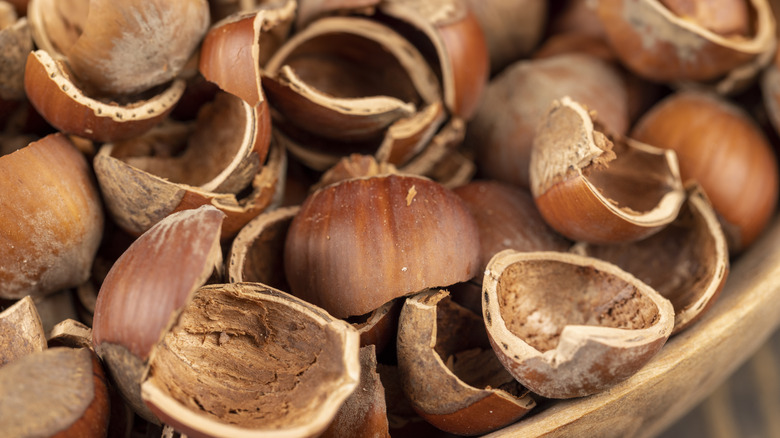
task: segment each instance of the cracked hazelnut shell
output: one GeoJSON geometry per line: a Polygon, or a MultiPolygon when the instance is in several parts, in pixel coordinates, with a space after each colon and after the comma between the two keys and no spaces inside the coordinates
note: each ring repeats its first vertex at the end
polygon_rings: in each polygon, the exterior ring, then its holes
{"type": "Polygon", "coordinates": [[[674,321],[674,311],[671,303],[652,288],[611,263],[570,253],[544,252],[525,253],[506,250],[493,257],[486,270],[483,282],[483,316],[492,346],[506,368],[517,380],[534,393],[549,398],[568,398],[584,396],[605,390],[634,374],[660,350],[672,332],[674,321]]]}
{"type": "Polygon", "coordinates": [[[604,243],[638,240],[653,234],[675,219],[685,197],[676,156],[672,151],[626,139],[618,138],[612,141],[601,132],[584,106],[565,96],[561,101],[555,101],[540,123],[534,140],[530,165],[531,192],[541,215],[550,226],[571,240],[604,243]]]}
{"type": "Polygon", "coordinates": [[[528,413],[536,404],[528,390],[521,386],[503,366],[490,346],[481,317],[451,301],[446,290],[430,290],[407,298],[401,312],[397,345],[398,369],[404,391],[415,411],[428,422],[442,430],[459,435],[479,435],[491,432],[514,422],[528,413]]]}

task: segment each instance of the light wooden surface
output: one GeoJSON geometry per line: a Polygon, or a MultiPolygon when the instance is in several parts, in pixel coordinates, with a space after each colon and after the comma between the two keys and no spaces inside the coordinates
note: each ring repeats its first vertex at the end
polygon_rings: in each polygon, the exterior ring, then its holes
{"type": "Polygon", "coordinates": [[[659,434],[688,412],[719,387],[741,365],[753,356],[780,325],[780,220],[775,220],[774,224],[761,239],[735,262],[724,290],[717,302],[703,318],[687,330],[671,339],[651,362],[628,380],[607,391],[589,397],[556,402],[511,426],[489,435],[493,437],[576,436],[599,437],[651,437],[659,434]]]}

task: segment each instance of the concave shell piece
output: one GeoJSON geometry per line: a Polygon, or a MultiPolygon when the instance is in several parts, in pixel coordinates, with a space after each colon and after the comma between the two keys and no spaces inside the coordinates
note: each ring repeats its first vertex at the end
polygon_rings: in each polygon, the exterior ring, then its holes
{"type": "Polygon", "coordinates": [[[362,315],[397,297],[414,293],[430,287],[445,286],[470,279],[477,274],[479,265],[479,250],[478,231],[474,219],[457,196],[436,182],[420,177],[390,174],[365,178],[350,179],[319,189],[307,198],[289,228],[284,255],[285,272],[293,294],[322,307],[338,317],[362,315]]]}
{"type": "Polygon", "coordinates": [[[584,106],[564,96],[560,101],[555,101],[539,125],[532,149],[530,168],[531,191],[540,212],[550,226],[570,239],[601,243],[637,240],[653,234],[675,219],[685,197],[676,156],[672,151],[654,147],[628,139],[612,141],[594,127],[594,122],[584,106]]]}
{"type": "Polygon", "coordinates": [[[421,293],[406,299],[399,321],[398,348],[398,368],[404,389],[414,409],[427,421],[442,430],[460,435],[472,435],[485,434],[514,422],[530,411],[536,404],[526,388],[522,387],[502,365],[491,348],[481,317],[451,301],[445,290],[434,290],[421,293]]]}
{"type": "Polygon", "coordinates": [[[286,0],[282,2],[272,2],[250,11],[234,13],[214,24],[206,35],[201,46],[199,61],[199,70],[206,79],[216,84],[222,89],[241,98],[253,106],[265,99],[261,84],[262,68],[287,37],[296,11],[296,0],[286,0]]]}
{"type": "Polygon", "coordinates": [[[608,261],[631,273],[652,287],[672,302],[675,312],[675,326],[672,334],[678,333],[691,325],[714,303],[725,283],[729,270],[729,255],[725,236],[712,206],[701,188],[696,184],[688,189],[687,200],[676,219],[662,230],[646,239],[631,243],[604,245],[578,244],[572,251],[608,261]]]}
{"type": "Polygon", "coordinates": [[[89,278],[91,266],[102,236],[104,217],[99,193],[86,160],[67,137],[61,134],[52,134],[0,158],[0,187],[8,188],[0,193],[0,285],[0,298],[19,299],[26,295],[37,297],[81,284],[89,278]]]}
{"type": "Polygon", "coordinates": [[[208,285],[200,288],[156,346],[141,388],[144,401],[164,422],[191,436],[228,437],[316,437],[329,425],[342,403],[354,390],[359,382],[358,335],[346,322],[334,318],[318,308],[282,292],[254,283],[208,285]]]}
{"type": "Polygon", "coordinates": [[[674,311],[671,303],[652,288],[611,263],[570,253],[544,252],[525,253],[506,250],[492,257],[483,280],[483,315],[492,346],[507,370],[532,392],[548,398],[572,398],[600,392],[630,377],[658,352],[671,334],[674,322],[674,311]]]}
{"type": "Polygon", "coordinates": [[[733,35],[722,35],[707,29],[689,18],[679,16],[666,7],[658,0],[605,0],[598,3],[598,14],[610,44],[624,65],[637,74],[652,81],[669,82],[718,82],[715,89],[721,92],[730,92],[749,82],[771,59],[775,49],[775,19],[768,0],[747,0],[750,10],[752,32],[749,36],[733,35]]]}
{"type": "Polygon", "coordinates": [[[25,90],[30,101],[38,112],[53,126],[64,133],[72,134],[102,142],[113,141],[135,137],[146,131],[164,119],[181,97],[185,89],[185,81],[178,79],[173,81],[152,97],[125,104],[98,100],[87,95],[72,78],[65,63],[52,57],[49,53],[42,50],[35,50],[28,55],[25,72],[25,90]]]}
{"type": "Polygon", "coordinates": [[[31,297],[27,295],[0,313],[0,368],[18,359],[33,353],[42,351],[47,348],[47,342],[41,319],[31,297]]]}
{"type": "MultiPolygon", "coordinates": [[[[104,144],[94,159],[94,167],[108,210],[118,225],[130,234],[139,235],[171,213],[206,205],[215,206],[226,214],[222,235],[224,239],[234,236],[249,221],[280,200],[286,168],[286,154],[276,141],[271,141],[267,161],[251,179],[249,185],[237,194],[208,191],[188,184],[171,181],[130,165],[113,155],[114,144],[104,144]]],[[[251,127],[244,135],[244,139],[259,135],[257,126],[251,127]]],[[[249,159],[241,162],[250,164],[254,162],[252,149],[242,149],[250,152],[249,159]]],[[[152,131],[146,134],[153,138],[161,131],[152,131]]],[[[247,166],[238,165],[239,170],[247,166]]]]}
{"type": "Polygon", "coordinates": [[[316,21],[289,39],[266,64],[263,82],[272,105],[287,122],[315,136],[347,143],[373,142],[380,143],[390,127],[407,120],[395,129],[394,137],[414,137],[407,132],[412,124],[414,132],[426,132],[419,127],[420,111],[426,127],[435,121],[435,127],[442,121],[428,113],[437,112],[430,106],[440,101],[438,82],[433,72],[417,49],[392,29],[376,21],[358,17],[327,17],[316,21]]]}
{"type": "Polygon", "coordinates": [[[102,284],[97,299],[93,321],[93,342],[96,351],[107,365],[122,395],[137,412],[148,420],[156,421],[154,415],[144,408],[140,395],[140,377],[153,348],[177,311],[185,305],[194,291],[205,283],[210,276],[222,268],[222,255],[219,239],[224,214],[212,206],[204,206],[197,209],[183,211],[164,218],[133,242],[114,264],[102,284]]]}
{"type": "Polygon", "coordinates": [[[487,44],[481,25],[465,0],[384,0],[379,7],[380,12],[404,22],[423,34],[428,41],[421,45],[432,45],[436,54],[437,68],[441,73],[444,103],[448,111],[455,116],[464,120],[470,120],[477,109],[489,76],[490,62],[487,44]]]}

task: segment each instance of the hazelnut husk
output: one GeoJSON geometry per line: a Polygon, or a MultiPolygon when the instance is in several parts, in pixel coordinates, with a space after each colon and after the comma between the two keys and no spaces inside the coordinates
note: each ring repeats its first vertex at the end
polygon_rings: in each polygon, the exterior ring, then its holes
{"type": "Polygon", "coordinates": [[[155,346],[141,385],[141,395],[147,406],[165,423],[190,436],[225,437],[245,436],[260,437],[279,437],[286,436],[317,437],[332,422],[344,400],[354,391],[359,382],[358,335],[347,323],[332,317],[322,310],[282,292],[254,283],[207,285],[196,291],[155,346]]]}
{"type": "Polygon", "coordinates": [[[491,344],[502,363],[517,380],[534,393],[549,398],[568,398],[584,396],[603,391],[628,378],[648,362],[662,347],[672,332],[674,321],[674,311],[671,303],[648,285],[613,264],[593,258],[558,252],[533,252],[527,253],[505,250],[493,257],[486,270],[483,282],[483,315],[491,344]]]}

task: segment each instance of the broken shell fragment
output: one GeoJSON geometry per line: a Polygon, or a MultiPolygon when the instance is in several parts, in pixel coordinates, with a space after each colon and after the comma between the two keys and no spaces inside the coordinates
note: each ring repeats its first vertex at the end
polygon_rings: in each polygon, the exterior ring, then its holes
{"type": "Polygon", "coordinates": [[[490,346],[481,317],[451,301],[444,289],[424,292],[406,299],[399,321],[398,347],[398,367],[404,391],[409,398],[413,408],[427,421],[442,430],[460,435],[476,435],[488,433],[512,423],[527,414],[536,404],[527,389],[523,388],[503,366],[490,346]]]}
{"type": "Polygon", "coordinates": [[[195,292],[173,324],[155,346],[141,388],[143,400],[162,421],[191,436],[218,437],[318,437],[332,421],[343,402],[357,387],[360,373],[358,335],[346,322],[334,318],[318,308],[282,292],[254,283],[206,285],[195,292]]]}
{"type": "Polygon", "coordinates": [[[133,409],[147,420],[157,421],[155,416],[145,408],[140,395],[141,378],[154,346],[171,323],[173,315],[188,302],[191,294],[222,267],[222,256],[219,237],[224,214],[212,206],[204,206],[197,209],[181,211],[163,219],[134,241],[112,266],[101,287],[98,295],[93,321],[93,343],[95,350],[106,364],[117,387],[133,409]]]}
{"type": "Polygon", "coordinates": [[[262,68],[287,37],[295,14],[296,2],[292,0],[280,2],[272,3],[250,11],[235,13],[214,24],[204,38],[200,51],[199,69],[205,79],[216,84],[222,89],[241,98],[253,107],[265,99],[261,84],[262,68]]]}
{"type": "MultiPolygon", "coordinates": [[[[610,44],[623,64],[638,75],[653,81],[679,84],[690,82],[715,84],[715,89],[722,93],[732,92],[746,85],[770,62],[775,50],[775,19],[768,0],[755,0],[735,2],[738,7],[748,7],[743,16],[746,22],[737,24],[748,33],[715,31],[695,16],[675,13],[679,10],[670,0],[604,0],[597,5],[598,15],[610,44]]],[[[731,20],[741,15],[720,5],[709,8],[719,8],[718,12],[731,11],[724,15],[731,20]]]]}
{"type": "Polygon", "coordinates": [[[139,235],[170,213],[211,204],[227,214],[223,227],[223,238],[232,237],[249,221],[278,201],[280,197],[286,164],[286,155],[277,142],[271,142],[266,163],[260,161],[264,139],[269,133],[262,122],[265,118],[238,98],[222,93],[226,99],[239,105],[227,104],[228,113],[216,114],[195,128],[185,124],[161,125],[143,136],[124,142],[103,144],[94,160],[94,168],[109,211],[117,224],[130,234],[139,235]],[[188,152],[178,155],[176,150],[187,147],[188,152]],[[227,148],[230,154],[222,154],[227,148]],[[214,141],[223,149],[215,147],[214,141]]]}
{"type": "Polygon", "coordinates": [[[712,206],[703,191],[697,184],[688,189],[687,200],[676,219],[659,232],[645,239],[632,243],[604,245],[578,244],[574,251],[592,257],[598,258],[615,264],[648,284],[671,302],[675,310],[675,325],[672,335],[681,332],[699,318],[716,300],[726,281],[729,269],[729,256],[725,236],[712,206]]]}
{"type": "Polygon", "coordinates": [[[28,55],[24,80],[27,97],[38,112],[53,126],[64,133],[72,134],[102,142],[113,141],[135,137],[161,122],[172,109],[184,92],[185,84],[184,80],[174,80],[159,92],[148,98],[142,98],[126,103],[99,100],[86,94],[71,75],[64,61],[53,58],[51,54],[42,50],[35,50],[28,55]]]}
{"type": "Polygon", "coordinates": [[[27,295],[0,313],[0,368],[18,359],[33,353],[41,351],[47,348],[47,341],[41,319],[31,297],[27,295]]]}
{"type": "Polygon", "coordinates": [[[493,257],[488,265],[483,282],[483,315],[492,346],[507,370],[522,384],[536,394],[550,398],[569,398],[583,396],[602,391],[628,378],[648,362],[662,347],[672,332],[674,321],[674,311],[671,303],[652,288],[611,263],[570,253],[544,252],[525,253],[506,250],[493,257]]]}
{"type": "Polygon", "coordinates": [[[539,211],[549,225],[569,239],[600,243],[640,240],[658,231],[676,218],[685,196],[676,156],[672,151],[651,146],[629,139],[612,141],[598,130],[585,107],[565,96],[561,101],[555,101],[539,125],[532,149],[530,168],[531,191],[539,211]]]}

